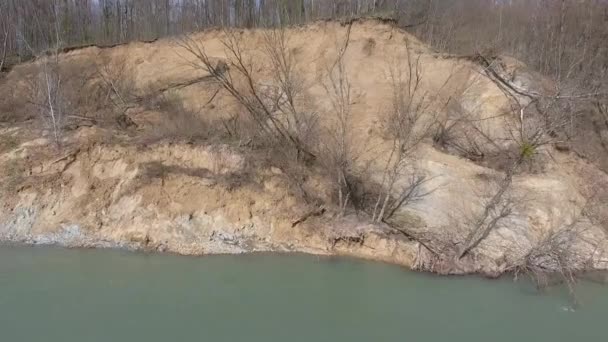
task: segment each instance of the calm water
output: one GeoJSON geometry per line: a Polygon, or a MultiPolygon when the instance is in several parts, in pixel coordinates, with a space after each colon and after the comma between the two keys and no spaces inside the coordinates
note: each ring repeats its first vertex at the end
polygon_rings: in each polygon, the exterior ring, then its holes
{"type": "Polygon", "coordinates": [[[569,301],[563,290],[554,290],[546,295],[537,295],[528,284],[509,281],[491,281],[473,278],[443,278],[407,272],[397,267],[347,260],[334,261],[307,256],[226,256],[199,258],[133,254],[117,251],[84,251],[0,246],[0,341],[12,342],[165,341],[349,341],[451,341],[482,342],[517,341],[607,341],[608,288],[595,284],[582,284],[579,293],[581,307],[574,311],[569,309],[569,301]]]}

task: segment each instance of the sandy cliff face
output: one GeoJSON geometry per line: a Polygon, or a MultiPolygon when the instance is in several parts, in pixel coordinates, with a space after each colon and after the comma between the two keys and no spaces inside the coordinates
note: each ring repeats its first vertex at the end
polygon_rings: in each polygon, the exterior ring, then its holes
{"type": "MultiPolygon", "coordinates": [[[[94,146],[74,153],[60,160],[50,160],[27,172],[27,179],[12,189],[4,189],[0,239],[7,241],[93,247],[120,247],[171,252],[192,255],[262,251],[295,252],[354,255],[410,265],[415,257],[412,243],[353,217],[333,219],[323,211],[304,205],[289,191],[285,177],[279,168],[257,169],[253,175],[247,170],[244,158],[227,146],[198,146],[163,143],[145,148],[94,146]]],[[[310,187],[323,187],[311,181],[310,187]]],[[[20,147],[21,154],[27,149],[20,147]]]]}
{"type": "MultiPolygon", "coordinates": [[[[0,240],[33,243],[57,243],[70,246],[120,246],[189,254],[236,253],[255,251],[296,251],[324,254],[346,254],[402,264],[414,268],[447,273],[481,272],[494,275],[510,269],[556,232],[576,225],[580,233],[572,241],[579,256],[595,268],[608,269],[605,196],[608,191],[608,176],[595,164],[572,152],[545,146],[536,163],[514,176],[509,195],[512,202],[511,212],[469,255],[455,261],[446,246],[462,243],[504,176],[499,160],[473,161],[426,138],[411,159],[408,170],[428,177],[424,187],[427,195],[401,209],[388,224],[372,224],[365,213],[340,214],[332,205],[332,187],[327,175],[313,167],[299,185],[316,196],[314,201],[303,200],[280,166],[260,161],[268,159],[263,153],[250,150],[246,142],[232,143],[209,141],[194,144],[158,138],[142,144],[138,137],[154,130],[160,123],[174,119],[149,98],[168,97],[211,122],[226,121],[241,108],[202,70],[191,67],[197,61],[173,40],[163,40],[152,43],[138,43],[103,49],[92,47],[68,52],[60,58],[79,75],[104,76],[129,92],[134,104],[123,107],[129,126],[125,130],[103,125],[103,119],[67,131],[62,151],[53,148],[34,122],[4,125],[0,133],[3,139],[0,148],[0,240]]],[[[288,30],[288,42],[307,97],[301,103],[319,114],[320,127],[332,133],[331,105],[322,78],[335,59],[346,34],[350,34],[344,60],[352,90],[352,124],[355,148],[360,152],[359,165],[365,165],[371,178],[380,182],[390,143],[382,132],[386,129],[382,115],[391,104],[391,75],[407,69],[411,60],[420,66],[421,90],[433,101],[432,116],[424,120],[442,120],[463,111],[494,144],[507,144],[519,115],[512,115],[510,97],[472,60],[435,53],[403,31],[374,21],[361,21],[350,27],[336,23],[322,23],[288,30]]],[[[238,32],[259,83],[272,85],[272,70],[263,55],[264,31],[238,32]]],[[[0,84],[1,92],[12,95],[11,104],[19,104],[36,63],[16,67],[0,84]]],[[[549,81],[527,72],[518,62],[504,58],[502,69],[520,87],[541,93],[549,81]]],[[[222,31],[210,31],[191,36],[205,47],[206,53],[219,61],[227,60],[222,31]]],[[[99,101],[109,94],[90,92],[80,117],[109,110],[99,101]]],[[[491,144],[474,135],[470,127],[463,127],[453,139],[483,147],[491,144]]],[[[24,101],[10,110],[27,114],[28,107],[24,101]]],[[[91,85],[83,81],[83,90],[91,85]]],[[[398,182],[407,183],[407,175],[398,182]]]]}

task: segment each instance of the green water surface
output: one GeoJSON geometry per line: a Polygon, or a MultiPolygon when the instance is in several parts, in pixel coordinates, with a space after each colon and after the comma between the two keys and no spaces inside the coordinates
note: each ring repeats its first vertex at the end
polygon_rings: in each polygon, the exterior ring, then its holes
{"type": "Polygon", "coordinates": [[[409,272],[394,266],[350,260],[333,260],[301,255],[268,255],[189,257],[135,254],[121,251],[97,250],[72,250],[0,246],[0,342],[177,341],[349,341],[449,341],[453,342],[548,341],[608,341],[608,287],[592,283],[580,283],[578,295],[581,306],[573,309],[564,289],[554,289],[540,296],[529,283],[509,280],[486,280],[473,277],[447,278],[409,272]]]}

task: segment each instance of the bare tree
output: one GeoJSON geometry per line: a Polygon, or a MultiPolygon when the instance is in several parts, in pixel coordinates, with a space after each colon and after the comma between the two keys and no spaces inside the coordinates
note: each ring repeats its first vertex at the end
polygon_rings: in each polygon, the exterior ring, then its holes
{"type": "Polygon", "coordinates": [[[485,207],[483,212],[476,221],[458,254],[459,259],[468,253],[487,237],[492,230],[496,227],[498,222],[510,214],[510,210],[497,210],[502,202],[505,195],[511,187],[514,175],[518,172],[522,164],[539,153],[543,146],[555,144],[562,141],[565,136],[558,134],[565,130],[573,121],[575,115],[569,106],[569,102],[573,97],[578,99],[579,95],[565,95],[559,89],[555,95],[545,95],[521,89],[512,83],[484,57],[480,56],[483,61],[487,75],[504,91],[506,96],[511,99],[514,106],[516,119],[514,125],[511,120],[508,129],[511,139],[517,146],[517,154],[511,165],[506,169],[504,177],[497,191],[485,207]]]}
{"type": "Polygon", "coordinates": [[[505,176],[500,183],[496,192],[484,206],[482,213],[473,221],[473,226],[457,254],[459,260],[476,247],[499,225],[501,221],[511,215],[513,210],[513,204],[506,195],[511,188],[513,176],[522,161],[520,159],[508,170],[505,176]]]}
{"type": "Polygon", "coordinates": [[[50,124],[52,131],[55,144],[59,147],[61,146],[62,133],[65,116],[65,105],[62,92],[62,81],[61,72],[59,68],[58,52],[54,52],[50,60],[46,57],[42,64],[41,78],[40,83],[42,87],[42,91],[46,98],[46,105],[41,108],[42,117],[46,119],[50,124]]]}
{"type": "MultiPolygon", "coordinates": [[[[481,162],[491,153],[501,152],[502,148],[482,124],[489,118],[478,118],[470,111],[462,107],[458,100],[451,96],[445,104],[445,110],[443,114],[438,117],[435,123],[435,130],[433,134],[433,141],[436,146],[449,152],[459,155],[476,162],[481,162]]],[[[489,119],[497,119],[510,113],[499,114],[489,119]]]]}
{"type": "Polygon", "coordinates": [[[423,74],[420,62],[420,55],[413,57],[407,40],[405,41],[407,54],[406,58],[405,76],[403,66],[398,62],[393,62],[389,67],[389,75],[392,90],[391,105],[385,118],[385,129],[391,142],[391,147],[383,171],[382,180],[380,184],[382,190],[379,194],[372,213],[372,220],[380,222],[389,218],[401,207],[421,198],[428,194],[420,191],[426,180],[424,176],[418,175],[413,177],[408,185],[399,190],[395,198],[394,193],[395,188],[402,177],[412,154],[423,140],[430,137],[432,128],[435,122],[433,111],[437,109],[432,107],[437,104],[435,100],[427,91],[423,91],[421,85],[423,74]]]}
{"type": "MultiPolygon", "coordinates": [[[[62,43],[59,26],[59,22],[55,15],[55,22],[53,42],[53,46],[48,50],[46,54],[40,57],[37,64],[38,70],[36,77],[30,84],[30,102],[38,107],[41,119],[46,123],[52,134],[54,144],[59,148],[61,147],[63,130],[67,114],[67,104],[64,97],[63,81],[60,60],[60,49],[62,43]]],[[[33,55],[36,51],[25,38],[21,35],[21,39],[33,55]]],[[[57,16],[56,9],[53,5],[51,9],[57,16]]]]}
{"type": "Polygon", "coordinates": [[[127,65],[126,56],[119,57],[113,56],[113,58],[101,58],[101,61],[96,66],[95,76],[98,81],[105,100],[109,100],[119,117],[125,114],[127,110],[136,106],[139,99],[134,90],[135,86],[134,81],[127,71],[127,65]]]}
{"type": "Polygon", "coordinates": [[[280,113],[287,125],[287,130],[297,138],[304,147],[309,151],[317,130],[317,125],[318,117],[316,112],[310,108],[306,100],[304,80],[299,73],[297,62],[292,50],[289,47],[289,37],[285,28],[275,28],[264,31],[264,52],[270,61],[272,73],[273,81],[276,86],[271,99],[273,103],[272,107],[280,113]]]}
{"type": "Polygon", "coordinates": [[[328,134],[325,143],[322,147],[324,157],[322,161],[330,171],[336,187],[339,207],[343,215],[351,202],[354,190],[352,175],[355,162],[358,156],[352,145],[352,112],[353,92],[344,58],[350,42],[351,25],[349,24],[342,42],[338,44],[339,49],[335,61],[329,66],[322,84],[331,103],[331,113],[335,121],[335,134],[328,134]]]}
{"type": "Polygon", "coordinates": [[[0,74],[4,69],[4,67],[7,55],[8,49],[7,50],[9,39],[9,35],[8,10],[6,10],[4,4],[0,2],[0,9],[2,13],[0,15],[0,27],[1,31],[0,31],[2,50],[0,54],[0,74]]]}
{"type": "Polygon", "coordinates": [[[602,250],[599,242],[595,239],[593,231],[593,224],[590,219],[589,209],[593,201],[598,200],[594,196],[588,198],[583,206],[572,218],[569,223],[562,223],[543,234],[525,254],[519,260],[515,261],[513,266],[510,270],[515,273],[516,278],[521,274],[529,275],[536,283],[539,288],[545,288],[551,284],[551,279],[557,277],[559,282],[566,284],[575,305],[578,304],[575,291],[578,275],[583,272],[593,269],[593,260],[599,258],[607,251],[602,250]]]}
{"type": "MultiPolygon", "coordinates": [[[[254,70],[254,65],[251,57],[247,56],[242,42],[238,32],[231,30],[224,30],[224,37],[221,41],[224,47],[227,58],[226,62],[221,61],[215,62],[213,58],[208,55],[203,45],[186,36],[177,40],[177,45],[195,58],[195,62],[189,64],[197,69],[205,71],[219,83],[221,87],[229,93],[236,101],[242,105],[264,134],[274,140],[277,144],[288,146],[296,150],[298,154],[307,159],[314,159],[315,155],[311,152],[300,138],[289,126],[289,121],[285,122],[279,114],[282,107],[284,111],[291,111],[292,120],[298,112],[288,108],[294,105],[293,98],[291,104],[288,96],[293,96],[294,92],[290,78],[283,77],[283,84],[278,86],[281,92],[278,96],[258,82],[254,70]],[[239,79],[242,80],[243,85],[239,84],[239,79]],[[290,95],[285,94],[286,89],[290,95]],[[284,104],[284,100],[287,96],[287,100],[284,104]]],[[[288,77],[292,77],[291,73],[288,77]]]]}

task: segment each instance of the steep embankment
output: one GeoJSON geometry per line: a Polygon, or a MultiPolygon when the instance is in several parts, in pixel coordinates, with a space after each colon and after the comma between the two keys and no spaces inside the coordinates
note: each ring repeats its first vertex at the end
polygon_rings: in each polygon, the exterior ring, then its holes
{"type": "MultiPolygon", "coordinates": [[[[413,199],[397,210],[385,223],[372,223],[368,214],[361,211],[341,215],[335,204],[335,186],[330,175],[318,164],[296,172],[283,160],[255,146],[256,136],[238,116],[243,108],[208,74],[183,44],[197,42],[218,65],[228,64],[225,32],[214,30],[194,35],[187,41],[164,40],[106,48],[89,47],[60,54],[60,64],[64,71],[65,102],[70,109],[61,150],[55,148],[37,120],[27,121],[23,118],[37,118],[36,85],[41,60],[15,67],[0,83],[2,94],[9,94],[0,105],[4,116],[20,123],[6,124],[1,130],[0,240],[33,243],[56,243],[69,246],[121,246],[190,254],[235,253],[254,251],[296,251],[325,254],[345,254],[403,264],[413,268],[446,273],[481,272],[494,275],[533,262],[550,268],[556,261],[566,261],[579,268],[607,268],[606,208],[601,204],[608,188],[608,177],[598,166],[553,143],[534,149],[534,156],[516,172],[498,206],[489,206],[510,171],[514,136],[522,119],[513,102],[530,103],[526,96],[511,93],[487,72],[489,67],[469,58],[459,58],[435,53],[405,32],[375,21],[356,21],[352,26],[328,22],[287,30],[288,65],[298,72],[299,107],[317,116],[319,129],[310,140],[327,142],[326,137],[339,134],[328,75],[342,52],[343,84],[349,84],[349,141],[356,154],[352,167],[378,187],[385,182],[384,169],[392,147],[386,115],[393,109],[396,89],[401,99],[409,90],[400,89],[406,82],[414,103],[420,99],[421,127],[425,131],[400,170],[393,191],[408,187],[417,176],[425,178],[413,199]],[[486,220],[496,222],[461,259],[457,255],[487,212],[486,220]]],[[[274,70],[267,53],[268,34],[262,30],[235,33],[259,89],[274,89],[274,70]]],[[[519,62],[504,58],[492,61],[492,68],[513,85],[532,93],[543,93],[551,82],[529,72],[519,62]]]]}

